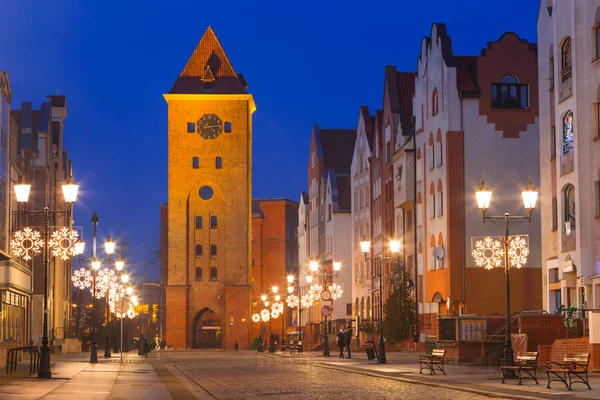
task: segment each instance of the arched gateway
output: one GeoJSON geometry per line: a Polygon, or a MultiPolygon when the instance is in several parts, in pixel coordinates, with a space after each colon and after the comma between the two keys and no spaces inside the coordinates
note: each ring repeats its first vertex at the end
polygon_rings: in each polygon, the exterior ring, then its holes
{"type": "Polygon", "coordinates": [[[220,349],[222,346],[222,334],[221,319],[211,310],[205,307],[203,310],[199,311],[194,321],[193,328],[193,348],[199,348],[203,349],[210,348],[216,348],[220,349]]]}

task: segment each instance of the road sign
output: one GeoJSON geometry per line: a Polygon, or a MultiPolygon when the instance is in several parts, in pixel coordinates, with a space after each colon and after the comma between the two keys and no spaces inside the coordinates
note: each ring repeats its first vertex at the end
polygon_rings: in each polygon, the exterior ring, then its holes
{"type": "Polygon", "coordinates": [[[331,292],[328,290],[323,290],[321,293],[321,299],[325,301],[327,301],[331,300],[331,292]]]}
{"type": "Polygon", "coordinates": [[[333,307],[328,305],[323,305],[321,308],[321,314],[325,317],[329,317],[332,315],[333,307]]]}

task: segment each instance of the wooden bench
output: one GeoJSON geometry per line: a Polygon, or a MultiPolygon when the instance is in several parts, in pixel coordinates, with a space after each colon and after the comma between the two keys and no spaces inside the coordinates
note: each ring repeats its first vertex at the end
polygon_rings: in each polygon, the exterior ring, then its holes
{"type": "Polygon", "coordinates": [[[517,356],[517,361],[515,365],[511,366],[501,366],[502,371],[503,375],[502,379],[502,383],[505,383],[505,371],[511,371],[516,374],[518,380],[518,384],[521,385],[523,379],[530,379],[534,380],[536,384],[539,384],[537,377],[538,356],[538,352],[519,352],[517,356]],[[528,376],[523,377],[521,372],[525,372],[528,376]]]}
{"type": "Polygon", "coordinates": [[[291,355],[295,353],[298,354],[303,354],[303,348],[302,341],[293,341],[293,343],[288,345],[287,348],[289,351],[289,352],[291,355]]]}
{"type": "Polygon", "coordinates": [[[435,367],[445,375],[444,366],[444,362],[445,358],[446,350],[441,350],[435,349],[432,351],[432,355],[421,355],[419,359],[420,363],[420,375],[423,369],[430,369],[430,375],[435,373],[435,367]]]}
{"type": "Polygon", "coordinates": [[[546,370],[548,377],[548,383],[547,388],[550,388],[550,383],[554,381],[562,381],[570,391],[573,383],[583,383],[590,389],[588,374],[589,363],[591,354],[589,353],[579,353],[577,354],[568,354],[564,356],[563,363],[549,362],[546,365],[546,370]],[[572,381],[573,375],[579,380],[572,381]],[[553,375],[551,380],[551,374],[553,375]]]}

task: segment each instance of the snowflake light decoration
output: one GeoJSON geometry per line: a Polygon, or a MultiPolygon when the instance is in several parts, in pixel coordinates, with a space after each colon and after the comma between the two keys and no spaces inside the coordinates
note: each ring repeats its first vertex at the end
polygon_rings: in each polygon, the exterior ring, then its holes
{"type": "Polygon", "coordinates": [[[15,232],[13,241],[11,239],[11,247],[15,255],[26,260],[31,260],[32,255],[39,254],[45,242],[41,238],[41,233],[38,231],[33,231],[31,228],[27,227],[20,231],[15,232]]]}
{"type": "Polygon", "coordinates": [[[79,289],[83,289],[90,288],[92,284],[93,277],[92,272],[84,268],[80,268],[73,273],[72,280],[75,287],[79,289]]]}
{"type": "Polygon", "coordinates": [[[271,306],[271,311],[276,313],[279,314],[283,312],[283,303],[281,302],[274,302],[271,306]]]}
{"type": "Polygon", "coordinates": [[[529,250],[527,238],[526,236],[515,236],[510,240],[509,245],[509,257],[511,266],[515,267],[519,269],[526,263],[529,255],[529,250]]]}
{"type": "Polygon", "coordinates": [[[260,322],[261,318],[260,314],[256,313],[252,315],[252,320],[255,324],[256,323],[260,322]]]}
{"type": "Polygon", "coordinates": [[[110,306],[111,312],[115,313],[116,304],[125,296],[125,288],[122,284],[118,283],[110,287],[108,291],[108,301],[110,306]]]}
{"type": "Polygon", "coordinates": [[[280,313],[275,310],[271,310],[271,311],[270,315],[271,319],[277,319],[280,315],[280,313]]]}
{"type": "Polygon", "coordinates": [[[295,294],[291,294],[287,296],[286,301],[288,307],[294,308],[298,306],[299,304],[299,300],[298,296],[294,295],[295,294]]]}
{"type": "Polygon", "coordinates": [[[321,296],[321,292],[323,291],[323,286],[319,284],[314,284],[312,285],[311,285],[308,291],[308,293],[312,299],[313,302],[317,302],[319,301],[321,296]]]}
{"type": "Polygon", "coordinates": [[[111,286],[115,285],[117,282],[117,278],[115,273],[113,270],[106,268],[100,270],[97,274],[96,281],[96,293],[95,295],[97,299],[105,298],[104,297],[111,286]]]}
{"type": "Polygon", "coordinates": [[[68,230],[70,229],[66,227],[62,227],[59,231],[54,231],[51,236],[49,243],[48,243],[53,256],[57,256],[64,260],[68,260],[70,257],[75,255],[75,244],[78,240],[79,235],[77,231],[73,230],[68,230]]]}
{"type": "Polygon", "coordinates": [[[313,306],[314,302],[312,297],[308,294],[306,294],[301,297],[301,307],[303,308],[307,308],[313,306]]]}
{"type": "Polygon", "coordinates": [[[328,288],[331,294],[331,298],[334,300],[341,298],[342,294],[343,294],[343,290],[341,286],[338,284],[334,283],[328,286],[328,288]]]}
{"type": "Polygon", "coordinates": [[[130,304],[129,308],[127,312],[127,316],[129,319],[133,319],[138,314],[135,310],[131,304],[130,304]]]}
{"type": "Polygon", "coordinates": [[[474,250],[472,252],[476,265],[485,267],[485,269],[492,269],[501,266],[504,253],[503,246],[499,240],[495,240],[490,237],[487,237],[482,240],[476,241],[474,250]]]}
{"type": "Polygon", "coordinates": [[[263,309],[260,314],[260,316],[263,322],[266,322],[270,320],[270,313],[268,309],[263,309]]]}

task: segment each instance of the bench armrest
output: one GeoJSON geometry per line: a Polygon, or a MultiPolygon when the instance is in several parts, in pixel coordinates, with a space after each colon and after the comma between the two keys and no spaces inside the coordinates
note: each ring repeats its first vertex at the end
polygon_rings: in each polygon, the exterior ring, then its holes
{"type": "Polygon", "coordinates": [[[563,363],[563,364],[555,362],[550,361],[546,363],[546,369],[552,369],[553,367],[557,367],[560,369],[566,369],[567,367],[567,365],[563,363]]]}

